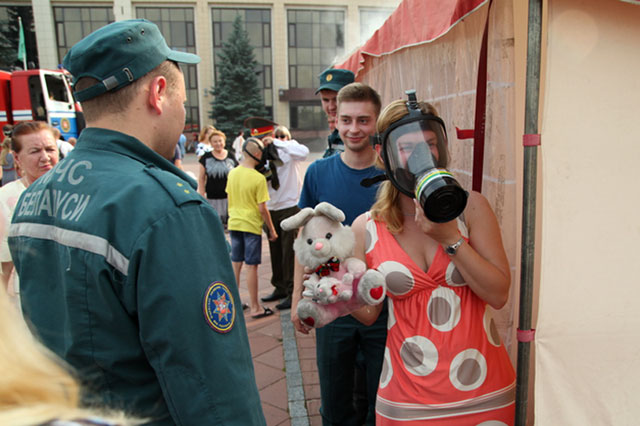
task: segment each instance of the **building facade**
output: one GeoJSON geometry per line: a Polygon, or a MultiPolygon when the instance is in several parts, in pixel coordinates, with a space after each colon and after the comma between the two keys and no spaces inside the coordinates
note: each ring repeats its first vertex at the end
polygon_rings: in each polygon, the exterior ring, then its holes
{"type": "Polygon", "coordinates": [[[15,16],[18,8],[23,15],[29,6],[33,25],[24,29],[38,44],[27,51],[30,62],[42,68],[57,68],[70,47],[94,30],[111,22],[125,19],[144,18],[157,23],[171,48],[198,54],[202,59],[201,64],[183,67],[187,90],[187,114],[186,131],[192,133],[212,121],[207,117],[212,101],[211,89],[216,85],[218,61],[217,55],[227,39],[236,16],[240,15],[251,42],[259,67],[259,84],[264,104],[273,120],[290,128],[297,139],[306,140],[326,137],[327,123],[315,91],[318,84],[317,76],[326,68],[359,46],[382,24],[401,0],[327,0],[316,4],[303,0],[287,0],[228,2],[186,1],[158,2],[143,0],[83,1],[32,0],[28,3],[19,1],[0,6],[0,29],[10,24],[7,20],[15,16]]]}

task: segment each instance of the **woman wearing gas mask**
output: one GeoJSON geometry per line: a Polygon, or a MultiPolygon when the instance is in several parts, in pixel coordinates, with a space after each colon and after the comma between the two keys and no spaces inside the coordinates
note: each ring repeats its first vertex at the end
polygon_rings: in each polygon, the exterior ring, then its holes
{"type": "MultiPolygon", "coordinates": [[[[510,283],[509,267],[496,217],[484,196],[476,192],[466,193],[445,168],[448,162],[446,130],[434,107],[426,102],[416,102],[415,92],[407,92],[410,101],[394,101],[384,109],[378,120],[377,129],[380,136],[376,146],[388,180],[382,183],[371,211],[357,218],[352,227],[356,235],[356,256],[366,261],[368,267],[379,270],[386,278],[389,301],[389,319],[384,361],[376,402],[376,425],[410,424],[441,425],[513,425],[515,405],[515,373],[491,315],[491,307],[499,309],[507,302],[510,283]]],[[[374,323],[381,306],[366,306],[353,315],[366,324],[374,323]]]]}

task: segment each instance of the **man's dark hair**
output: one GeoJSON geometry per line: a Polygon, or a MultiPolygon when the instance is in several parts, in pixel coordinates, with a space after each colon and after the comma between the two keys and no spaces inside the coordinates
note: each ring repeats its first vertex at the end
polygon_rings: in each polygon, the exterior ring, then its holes
{"type": "Polygon", "coordinates": [[[338,93],[337,97],[338,109],[342,102],[370,102],[375,106],[376,118],[379,114],[381,109],[381,100],[379,94],[371,87],[365,84],[357,82],[354,82],[343,87],[338,93]]]}

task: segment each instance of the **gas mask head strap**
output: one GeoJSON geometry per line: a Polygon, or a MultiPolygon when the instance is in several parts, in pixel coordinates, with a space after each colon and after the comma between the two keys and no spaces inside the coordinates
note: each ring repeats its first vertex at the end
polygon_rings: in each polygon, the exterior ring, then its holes
{"type": "Polygon", "coordinates": [[[259,148],[262,153],[264,153],[264,149],[262,145],[262,142],[257,139],[253,137],[249,137],[244,143],[242,149],[243,152],[256,161],[260,163],[261,159],[256,158],[247,148],[248,144],[250,143],[254,144],[259,148]]]}

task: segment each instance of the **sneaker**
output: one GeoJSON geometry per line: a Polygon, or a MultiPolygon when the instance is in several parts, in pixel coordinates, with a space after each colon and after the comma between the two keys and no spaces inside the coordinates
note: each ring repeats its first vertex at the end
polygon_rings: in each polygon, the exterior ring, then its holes
{"type": "Polygon", "coordinates": [[[291,297],[288,297],[285,299],[280,303],[275,306],[277,310],[283,310],[290,309],[291,307],[291,297]]]}

